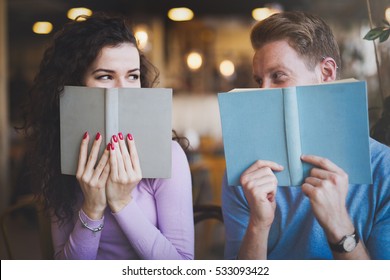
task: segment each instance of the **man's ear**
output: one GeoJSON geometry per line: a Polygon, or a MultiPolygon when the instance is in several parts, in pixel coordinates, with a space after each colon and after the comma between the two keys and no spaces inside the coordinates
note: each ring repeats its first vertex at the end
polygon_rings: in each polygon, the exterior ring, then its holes
{"type": "Polygon", "coordinates": [[[323,82],[329,82],[334,81],[336,80],[337,72],[338,67],[334,59],[330,57],[324,57],[320,64],[321,74],[321,78],[323,82]]]}

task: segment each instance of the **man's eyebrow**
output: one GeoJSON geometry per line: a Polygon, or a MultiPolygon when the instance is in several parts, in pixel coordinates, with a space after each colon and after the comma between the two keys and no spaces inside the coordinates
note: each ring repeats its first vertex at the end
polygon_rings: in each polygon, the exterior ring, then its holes
{"type": "Polygon", "coordinates": [[[268,69],[269,72],[272,72],[280,70],[284,71],[291,72],[291,69],[287,66],[283,64],[278,64],[268,69]]]}

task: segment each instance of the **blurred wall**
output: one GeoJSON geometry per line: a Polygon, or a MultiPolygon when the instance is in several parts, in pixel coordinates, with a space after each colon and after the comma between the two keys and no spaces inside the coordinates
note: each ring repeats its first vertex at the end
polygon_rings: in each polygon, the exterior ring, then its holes
{"type": "MultiPolygon", "coordinates": [[[[148,58],[160,69],[160,87],[169,87],[174,89],[173,112],[173,127],[179,134],[187,136],[195,148],[200,142],[199,137],[208,137],[221,144],[221,131],[217,99],[217,93],[241,87],[254,87],[252,76],[252,50],[249,38],[250,28],[256,22],[249,16],[238,16],[222,15],[198,17],[189,22],[173,22],[165,19],[165,13],[157,16],[140,14],[133,22],[146,26],[150,36],[150,44],[144,51],[148,58]],[[199,51],[203,56],[203,66],[194,72],[187,67],[186,58],[190,51],[199,51]],[[219,72],[219,64],[226,59],[230,60],[235,64],[236,72],[230,77],[224,77],[219,72]]],[[[11,128],[19,119],[18,103],[25,90],[20,90],[21,85],[30,85],[36,73],[45,48],[53,35],[39,35],[27,33],[21,36],[20,32],[11,32],[13,27],[26,20],[25,14],[32,14],[26,9],[16,9],[18,2],[31,2],[23,0],[0,0],[0,204],[0,208],[10,195],[11,189],[16,190],[14,179],[19,177],[19,171],[12,162],[7,165],[9,146],[14,147],[16,137],[11,128]],[[6,42],[7,28],[9,29],[8,43],[6,42]],[[4,75],[8,63],[8,75],[4,75]],[[5,82],[8,78],[9,82],[8,90],[5,82]],[[7,107],[7,103],[17,105],[7,107]],[[7,179],[7,169],[11,172],[7,179]],[[5,56],[7,45],[9,50],[5,56]],[[6,89],[9,93],[7,101],[6,89]],[[7,15],[9,20],[7,25],[7,15]]],[[[343,79],[353,77],[368,81],[370,123],[373,124],[380,116],[382,103],[375,59],[373,42],[362,39],[369,29],[369,25],[365,0],[339,1],[330,6],[328,0],[307,1],[304,9],[319,14],[330,24],[340,45],[343,59],[341,70],[343,79]]],[[[390,96],[390,82],[390,38],[387,42],[378,44],[381,66],[383,96],[390,96]]],[[[390,0],[371,0],[374,25],[381,24],[384,9],[390,5],[390,0]]]]}
{"type": "Polygon", "coordinates": [[[0,211],[1,213],[8,204],[9,193],[8,180],[8,173],[9,169],[8,162],[8,153],[9,149],[8,136],[8,110],[7,87],[7,38],[6,34],[7,26],[6,0],[0,0],[0,194],[0,211]]]}

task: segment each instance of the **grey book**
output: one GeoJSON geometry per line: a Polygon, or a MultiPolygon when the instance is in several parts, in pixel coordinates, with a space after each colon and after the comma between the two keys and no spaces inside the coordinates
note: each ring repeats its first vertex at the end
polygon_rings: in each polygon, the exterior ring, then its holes
{"type": "Polygon", "coordinates": [[[171,150],[172,128],[172,89],[158,88],[100,88],[65,86],[60,100],[61,173],[71,175],[75,175],[77,168],[80,144],[84,134],[87,130],[90,136],[89,149],[92,145],[94,137],[98,131],[102,135],[103,141],[100,150],[99,158],[110,141],[112,136],[122,132],[125,137],[130,132],[134,138],[140,160],[143,178],[171,178],[171,150]]]}

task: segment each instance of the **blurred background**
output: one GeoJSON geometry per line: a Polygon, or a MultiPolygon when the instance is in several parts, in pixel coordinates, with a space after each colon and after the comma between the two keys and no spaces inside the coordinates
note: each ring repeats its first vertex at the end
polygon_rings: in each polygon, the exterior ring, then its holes
{"type": "MultiPolygon", "coordinates": [[[[160,87],[173,88],[173,127],[179,134],[188,138],[191,146],[187,154],[191,165],[194,190],[194,205],[220,205],[220,188],[225,167],[217,98],[217,93],[240,87],[254,87],[251,65],[253,52],[251,48],[249,37],[251,26],[265,17],[279,11],[301,10],[319,14],[332,28],[340,46],[342,58],[341,77],[366,80],[368,85],[369,115],[371,127],[382,115],[384,99],[390,95],[390,39],[383,42],[363,40],[364,35],[372,28],[383,25],[383,19],[390,21],[390,0],[282,0],[276,1],[246,0],[242,1],[230,0],[174,0],[168,1],[152,0],[0,0],[0,213],[10,205],[22,200],[30,194],[26,170],[23,138],[12,129],[22,121],[20,105],[25,97],[37,71],[43,52],[56,32],[68,21],[73,20],[69,10],[82,7],[82,13],[102,11],[124,14],[131,19],[141,48],[147,56],[160,70],[160,87]],[[175,8],[187,8],[175,15],[175,8]]],[[[220,258],[223,250],[223,223],[213,220],[211,224],[197,225],[197,259],[220,258]]],[[[19,258],[42,258],[38,244],[29,239],[30,253],[19,252],[19,258]]],[[[24,226],[23,231],[36,230],[35,223],[23,221],[14,228],[24,226]]],[[[1,239],[0,258],[8,258],[1,239]]],[[[20,238],[17,233],[13,238],[20,238]]]]}

